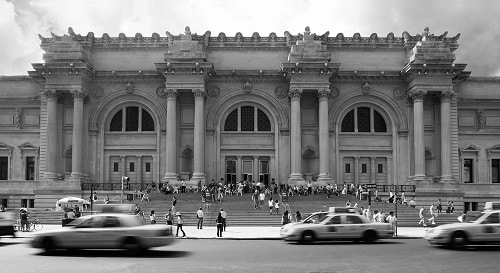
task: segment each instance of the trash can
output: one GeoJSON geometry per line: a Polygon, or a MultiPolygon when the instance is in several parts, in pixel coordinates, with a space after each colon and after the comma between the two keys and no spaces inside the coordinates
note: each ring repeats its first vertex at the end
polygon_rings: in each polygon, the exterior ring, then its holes
{"type": "Polygon", "coordinates": [[[65,226],[74,220],[75,219],[64,218],[62,220],[61,218],[63,228],[65,226]]]}
{"type": "Polygon", "coordinates": [[[127,194],[127,200],[129,201],[133,201],[134,197],[133,194],[127,194]]]}

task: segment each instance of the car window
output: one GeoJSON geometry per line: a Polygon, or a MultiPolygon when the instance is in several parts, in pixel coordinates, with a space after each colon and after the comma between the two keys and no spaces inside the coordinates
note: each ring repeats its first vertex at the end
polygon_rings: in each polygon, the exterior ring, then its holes
{"type": "Polygon", "coordinates": [[[500,217],[499,213],[493,213],[491,214],[485,219],[483,223],[486,224],[495,224],[500,223],[500,217]]]}
{"type": "Polygon", "coordinates": [[[104,219],[104,221],[102,227],[106,228],[115,227],[119,227],[121,226],[119,217],[109,216],[104,219]]]}
{"type": "Polygon", "coordinates": [[[304,223],[318,223],[322,221],[325,217],[326,214],[324,213],[317,213],[319,214],[312,215],[305,219],[304,223]]]}
{"type": "Polygon", "coordinates": [[[100,227],[102,223],[103,219],[103,217],[97,216],[96,217],[92,217],[87,219],[83,218],[79,218],[75,220],[68,224],[69,225],[73,225],[77,227],[78,228],[93,228],[100,227]]]}
{"type": "Polygon", "coordinates": [[[355,215],[347,215],[345,219],[345,224],[362,224],[363,222],[360,218],[359,216],[355,215]]]}
{"type": "Polygon", "coordinates": [[[339,216],[335,216],[330,219],[329,220],[326,224],[330,225],[339,224],[341,223],[341,217],[339,216]]]}

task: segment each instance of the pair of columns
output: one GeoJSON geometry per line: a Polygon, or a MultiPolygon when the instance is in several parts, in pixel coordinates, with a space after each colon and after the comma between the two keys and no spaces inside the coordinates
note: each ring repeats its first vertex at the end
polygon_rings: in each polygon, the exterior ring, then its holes
{"type": "MultiPolygon", "coordinates": [[[[84,126],[83,110],[84,100],[87,95],[87,93],[81,90],[72,90],[71,93],[73,96],[73,122],[72,145],[72,169],[71,178],[83,178],[82,164],[83,156],[83,138],[84,134],[83,130],[84,126]]],[[[44,93],[47,99],[47,124],[46,137],[47,141],[46,152],[46,160],[45,177],[51,179],[56,178],[57,168],[57,149],[58,145],[57,114],[57,107],[58,93],[54,90],[46,90],[44,93]]]]}
{"type": "MultiPolygon", "coordinates": [[[[194,127],[194,167],[194,171],[191,180],[197,183],[199,180],[204,181],[205,179],[205,174],[204,170],[205,166],[204,162],[205,154],[205,134],[204,113],[205,91],[202,87],[197,89],[193,89],[193,93],[195,102],[194,127]]],[[[177,175],[176,171],[177,167],[177,154],[176,150],[177,146],[177,135],[176,131],[177,127],[176,117],[177,103],[177,89],[167,89],[165,93],[167,98],[167,114],[166,151],[167,155],[166,162],[166,172],[164,176],[164,180],[177,180],[177,175]]]]}
{"type": "MultiPolygon", "coordinates": [[[[302,93],[302,89],[295,89],[290,91],[291,109],[290,135],[291,140],[290,144],[291,166],[291,172],[289,180],[296,181],[304,181],[301,171],[302,155],[301,132],[301,117],[300,98],[302,93]]],[[[328,112],[328,104],[329,90],[324,89],[322,90],[318,90],[319,104],[319,109],[318,113],[319,117],[319,150],[320,166],[318,180],[330,181],[331,177],[329,171],[329,165],[330,161],[329,156],[329,135],[328,112]]]]}
{"type": "MultiPolygon", "coordinates": [[[[425,165],[425,145],[424,140],[425,134],[424,129],[423,106],[423,102],[426,92],[424,91],[414,91],[411,95],[413,102],[414,130],[415,171],[414,178],[416,180],[426,180],[425,165]]],[[[441,112],[440,116],[441,130],[441,181],[453,181],[451,159],[451,134],[450,117],[451,113],[450,108],[451,100],[454,95],[452,91],[444,91],[441,95],[441,104],[440,106],[441,112]]]]}

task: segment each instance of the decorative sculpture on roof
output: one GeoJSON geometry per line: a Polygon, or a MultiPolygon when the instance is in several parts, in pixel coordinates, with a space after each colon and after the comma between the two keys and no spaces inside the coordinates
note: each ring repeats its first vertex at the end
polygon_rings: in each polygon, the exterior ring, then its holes
{"type": "Polygon", "coordinates": [[[190,27],[188,26],[186,26],[185,29],[185,35],[191,35],[190,27]]]}

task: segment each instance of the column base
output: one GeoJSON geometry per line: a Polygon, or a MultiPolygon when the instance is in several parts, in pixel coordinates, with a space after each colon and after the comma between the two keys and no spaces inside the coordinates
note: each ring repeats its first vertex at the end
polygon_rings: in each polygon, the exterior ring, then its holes
{"type": "Polygon", "coordinates": [[[165,182],[169,182],[169,183],[173,182],[177,182],[178,180],[178,175],[175,173],[165,173],[164,178],[163,176],[163,181],[165,182]]]}
{"type": "Polygon", "coordinates": [[[72,172],[71,175],[71,179],[81,179],[85,176],[84,175],[83,173],[76,172],[72,172]]]}
{"type": "Polygon", "coordinates": [[[49,172],[45,172],[44,177],[44,178],[49,179],[55,179],[57,178],[57,174],[55,173],[49,172]]]}
{"type": "Polygon", "coordinates": [[[296,185],[300,186],[301,185],[305,186],[306,184],[305,180],[302,175],[303,174],[297,173],[291,173],[287,181],[288,184],[291,185],[296,185]]]}
{"type": "Polygon", "coordinates": [[[455,182],[455,178],[454,180],[453,176],[449,175],[445,176],[443,176],[440,178],[440,182],[445,183],[451,183],[455,182]]]}
{"type": "Polygon", "coordinates": [[[204,173],[193,173],[193,176],[192,176],[190,181],[189,182],[190,185],[193,185],[193,187],[198,187],[199,182],[201,181],[201,184],[202,186],[206,184],[205,182],[206,178],[204,173]]]}
{"type": "Polygon", "coordinates": [[[329,174],[325,173],[321,174],[319,174],[317,181],[319,186],[325,186],[333,183],[333,179],[331,178],[329,174]]]}
{"type": "Polygon", "coordinates": [[[424,175],[416,175],[412,177],[410,177],[410,179],[411,181],[419,183],[417,182],[433,182],[431,178],[424,175]]]}

